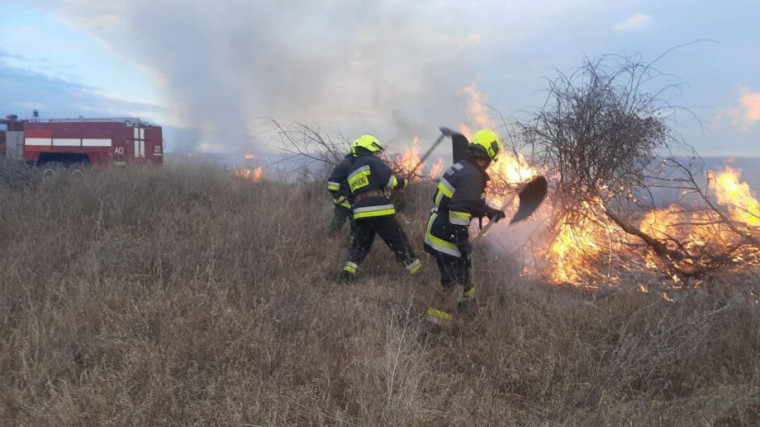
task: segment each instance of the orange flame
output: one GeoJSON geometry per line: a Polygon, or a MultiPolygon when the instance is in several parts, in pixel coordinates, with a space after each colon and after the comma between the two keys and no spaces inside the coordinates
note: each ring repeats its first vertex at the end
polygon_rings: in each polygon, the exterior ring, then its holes
{"type": "Polygon", "coordinates": [[[248,160],[252,160],[256,158],[257,157],[253,154],[250,153],[246,154],[243,157],[248,160]]]}
{"type": "MultiPolygon", "coordinates": [[[[395,162],[396,168],[401,175],[409,176],[414,171],[415,176],[421,175],[423,170],[427,169],[427,163],[420,164],[421,160],[419,156],[420,147],[419,146],[419,137],[415,137],[411,145],[405,149],[395,162]],[[415,166],[418,169],[414,170],[415,166]]],[[[433,178],[440,176],[444,168],[445,163],[443,158],[439,158],[437,162],[432,165],[429,170],[427,175],[433,178]]]]}
{"type": "Polygon", "coordinates": [[[492,164],[490,168],[490,174],[507,183],[515,184],[524,182],[533,177],[539,174],[538,170],[529,165],[524,156],[520,153],[513,154],[508,152],[504,152],[497,161],[492,164]]]}
{"type": "MultiPolygon", "coordinates": [[[[640,241],[609,221],[600,200],[586,204],[584,217],[574,220],[558,218],[559,223],[550,243],[541,250],[546,260],[530,266],[536,272],[546,271],[547,266],[538,264],[548,262],[551,269],[550,280],[556,283],[569,283],[582,286],[596,282],[613,283],[619,282],[623,271],[637,269],[646,269],[662,275],[663,259],[645,246],[640,241]]],[[[666,208],[645,212],[640,220],[639,229],[672,250],[685,251],[690,254],[720,253],[728,248],[738,248],[745,238],[711,210],[691,211],[675,204],[666,208]]],[[[751,234],[760,236],[760,204],[747,183],[739,181],[740,171],[729,168],[713,175],[709,183],[719,205],[733,221],[747,227],[751,234]]],[[[500,181],[511,184],[522,183],[541,172],[527,163],[521,154],[506,152],[491,167],[492,184],[500,181]]],[[[469,138],[475,128],[496,128],[487,115],[487,98],[472,85],[460,92],[468,97],[468,124],[459,125],[460,131],[469,138]]],[[[492,205],[498,206],[513,195],[512,186],[492,185],[489,189],[492,205]]],[[[760,264],[760,249],[749,248],[735,253],[734,260],[746,263],[760,264]]],[[[669,260],[683,272],[697,267],[693,258],[687,257],[682,260],[669,260]]],[[[665,291],[661,296],[670,302],[675,300],[665,291]]],[[[679,284],[680,278],[671,272],[671,279],[679,284]]],[[[649,292],[640,286],[638,291],[649,292]]]]}
{"type": "Polygon", "coordinates": [[[715,180],[710,180],[711,188],[715,193],[719,203],[728,207],[728,211],[732,219],[750,226],[756,226],[760,225],[760,203],[752,196],[750,187],[747,183],[739,182],[740,170],[730,168],[726,168],[726,170],[718,174],[715,180]]]}
{"type": "MultiPolygon", "coordinates": [[[[505,151],[500,156],[499,160],[491,165],[489,172],[494,179],[494,185],[498,187],[504,187],[504,184],[518,184],[524,182],[538,174],[538,170],[530,166],[522,154],[505,151]]],[[[469,139],[473,132],[473,127],[480,129],[486,128],[491,129],[497,128],[488,114],[487,107],[488,97],[477,90],[475,86],[471,85],[462,89],[461,93],[467,97],[467,116],[470,120],[471,127],[466,124],[459,124],[460,132],[469,139]]],[[[493,187],[490,192],[493,200],[499,206],[509,199],[510,194],[494,194],[493,187]]],[[[503,188],[497,193],[506,193],[503,188]]]]}
{"type": "MultiPolygon", "coordinates": [[[[396,162],[402,173],[407,175],[410,174],[420,161],[419,152],[419,137],[415,136],[411,145],[404,151],[396,162]]],[[[415,173],[419,171],[418,169],[415,173]]]]}
{"type": "Polygon", "coordinates": [[[235,170],[234,173],[239,178],[252,180],[254,182],[260,182],[262,179],[262,167],[260,166],[254,169],[250,168],[246,168],[235,170]]]}
{"type": "Polygon", "coordinates": [[[441,173],[442,175],[445,164],[444,160],[443,158],[439,158],[436,162],[430,169],[429,173],[428,173],[431,178],[435,179],[441,176],[441,173]]]}
{"type": "MultiPolygon", "coordinates": [[[[616,226],[603,226],[606,222],[593,220],[593,218],[602,218],[601,213],[595,212],[596,206],[587,206],[588,218],[573,224],[564,223],[559,225],[559,232],[551,246],[552,260],[552,280],[557,283],[588,284],[589,279],[604,277],[606,281],[614,282],[626,263],[630,264],[640,262],[642,267],[658,273],[662,271],[661,261],[653,251],[646,251],[643,259],[629,256],[625,249],[627,244],[637,243],[636,238],[630,236],[616,226]],[[603,257],[617,257],[619,266],[612,269],[605,275],[601,268],[603,257]]],[[[639,225],[641,231],[664,244],[671,250],[683,250],[689,253],[719,253],[729,247],[736,247],[744,237],[738,234],[715,213],[710,211],[688,211],[678,205],[674,204],[664,209],[656,209],[644,213],[639,225]]],[[[711,174],[715,179],[710,180],[710,189],[715,193],[719,205],[725,208],[728,215],[732,220],[750,227],[749,233],[760,233],[760,204],[753,195],[748,184],[740,181],[740,171],[729,168],[723,171],[711,174]]],[[[734,260],[749,263],[760,264],[760,251],[750,248],[736,255],[734,260]]],[[[692,259],[687,258],[682,261],[673,261],[684,271],[697,267],[692,259]]],[[[676,283],[680,282],[679,276],[672,275],[671,279],[676,283]]],[[[663,298],[673,300],[664,293],[663,298]]]]}
{"type": "Polygon", "coordinates": [[[619,246],[620,237],[614,228],[607,226],[605,222],[594,220],[598,215],[595,211],[596,207],[589,204],[585,204],[589,214],[574,224],[566,223],[560,224],[558,232],[551,246],[550,251],[552,255],[552,270],[551,279],[556,283],[577,283],[590,274],[598,272],[599,266],[598,259],[607,248],[619,246]]]}
{"type": "MultiPolygon", "coordinates": [[[[494,124],[489,116],[487,107],[488,97],[476,89],[475,84],[464,88],[459,92],[467,97],[467,109],[469,121],[476,129],[487,128],[495,128],[494,124]]],[[[470,126],[461,123],[458,130],[469,139],[474,132],[470,126]]]]}

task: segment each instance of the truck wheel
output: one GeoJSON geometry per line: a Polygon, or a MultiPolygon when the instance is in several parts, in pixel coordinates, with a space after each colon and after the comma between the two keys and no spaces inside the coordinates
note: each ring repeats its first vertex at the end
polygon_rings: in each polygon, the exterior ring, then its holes
{"type": "Polygon", "coordinates": [[[64,168],[63,164],[58,162],[48,162],[42,165],[42,177],[43,181],[50,181],[56,179],[61,176],[64,168]]]}
{"type": "Polygon", "coordinates": [[[81,164],[75,164],[70,166],[68,174],[70,178],[77,179],[83,179],[85,176],[86,166],[81,164]]]}

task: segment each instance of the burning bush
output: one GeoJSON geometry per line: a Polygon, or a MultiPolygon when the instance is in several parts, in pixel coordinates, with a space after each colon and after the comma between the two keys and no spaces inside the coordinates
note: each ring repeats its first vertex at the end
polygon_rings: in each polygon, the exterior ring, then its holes
{"type": "Polygon", "coordinates": [[[742,188],[736,181],[711,176],[706,189],[696,179],[702,171],[698,155],[667,125],[677,114],[687,111],[666,101],[679,84],[660,86],[655,84],[666,77],[651,64],[637,57],[603,56],[595,60],[587,59],[582,66],[569,74],[557,71],[557,77],[549,81],[547,102],[531,121],[520,124],[523,137],[533,146],[537,159],[553,176],[551,238],[551,252],[555,261],[552,278],[559,281],[582,282],[603,275],[598,267],[600,258],[613,259],[630,269],[660,269],[677,281],[700,277],[719,268],[758,260],[757,204],[743,187],[744,201],[726,195],[727,187],[742,188]],[[679,191],[684,196],[668,209],[656,210],[655,194],[667,189],[679,191]],[[657,157],[661,152],[671,153],[665,159],[657,157]],[[680,158],[692,158],[692,162],[683,162],[680,158]]]}

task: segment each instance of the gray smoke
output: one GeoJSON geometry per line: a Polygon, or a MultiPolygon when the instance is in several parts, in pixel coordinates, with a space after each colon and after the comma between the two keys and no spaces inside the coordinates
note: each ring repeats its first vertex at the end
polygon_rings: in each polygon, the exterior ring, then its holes
{"type": "Polygon", "coordinates": [[[229,150],[265,147],[270,137],[262,137],[262,124],[270,117],[284,123],[297,121],[331,131],[340,131],[349,138],[360,133],[373,133],[385,140],[411,140],[412,136],[435,137],[439,125],[455,126],[464,121],[467,101],[459,91],[477,80],[480,40],[476,30],[463,24],[471,21],[469,7],[455,2],[428,1],[405,4],[385,1],[257,1],[115,0],[111,1],[69,0],[63,8],[59,2],[50,2],[70,23],[91,34],[122,55],[143,64],[160,80],[168,96],[168,104],[184,127],[197,128],[198,140],[177,141],[174,145],[189,148],[202,146],[229,150]]]}

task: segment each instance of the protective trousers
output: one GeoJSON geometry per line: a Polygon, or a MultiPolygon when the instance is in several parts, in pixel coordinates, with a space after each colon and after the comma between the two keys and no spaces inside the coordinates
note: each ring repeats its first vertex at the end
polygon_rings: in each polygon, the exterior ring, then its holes
{"type": "Polygon", "coordinates": [[[428,296],[427,320],[443,326],[453,320],[453,311],[472,312],[476,304],[474,300],[475,296],[475,287],[471,284],[470,267],[471,269],[470,252],[462,257],[454,257],[439,252],[436,256],[436,263],[441,275],[441,285],[428,296]]]}
{"type": "Polygon", "coordinates": [[[470,263],[469,259],[449,257],[436,257],[436,262],[441,275],[441,285],[445,288],[449,288],[457,284],[466,289],[470,287],[470,263]]]}
{"type": "Polygon", "coordinates": [[[408,239],[401,226],[393,215],[359,219],[354,221],[354,231],[349,249],[349,260],[344,267],[342,279],[348,281],[352,280],[360,264],[364,261],[370,250],[376,234],[380,236],[395,255],[398,260],[403,263],[411,274],[415,274],[421,266],[408,239]]]}
{"type": "Polygon", "coordinates": [[[348,220],[352,230],[352,235],[354,230],[354,224],[352,220],[352,212],[351,208],[350,208],[337,204],[335,206],[333,219],[330,225],[329,234],[332,236],[336,235],[342,228],[344,223],[348,220]]]}

